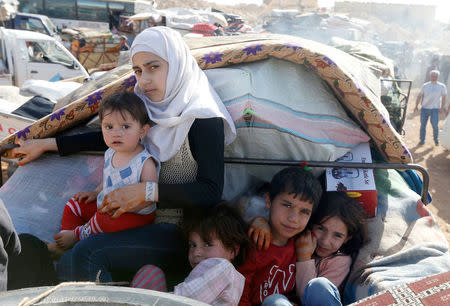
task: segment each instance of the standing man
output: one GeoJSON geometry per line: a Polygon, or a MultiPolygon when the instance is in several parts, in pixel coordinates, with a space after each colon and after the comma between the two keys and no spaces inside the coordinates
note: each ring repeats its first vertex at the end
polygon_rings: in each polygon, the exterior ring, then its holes
{"type": "Polygon", "coordinates": [[[445,85],[437,81],[440,74],[438,70],[432,70],[430,73],[430,81],[425,83],[424,83],[416,100],[416,105],[414,111],[417,112],[419,103],[422,103],[420,118],[421,125],[420,128],[420,140],[419,145],[423,145],[425,142],[426,127],[429,116],[433,130],[433,137],[436,146],[439,145],[438,136],[438,129],[439,113],[445,113],[445,105],[447,90],[445,85]]]}
{"type": "Polygon", "coordinates": [[[121,37],[120,35],[120,51],[125,51],[129,50],[129,47],[127,43],[127,37],[122,35],[121,37]]]}

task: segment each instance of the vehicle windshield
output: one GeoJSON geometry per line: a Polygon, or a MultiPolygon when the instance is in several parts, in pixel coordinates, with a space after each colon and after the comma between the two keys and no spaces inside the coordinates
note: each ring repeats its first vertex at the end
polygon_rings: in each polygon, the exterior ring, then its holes
{"type": "Polygon", "coordinates": [[[34,61],[44,61],[52,63],[56,63],[64,65],[69,67],[73,66],[73,59],[65,52],[61,46],[57,44],[53,41],[41,41],[33,43],[34,51],[34,61]]]}
{"type": "Polygon", "coordinates": [[[44,34],[48,34],[43,24],[40,19],[32,18],[21,18],[19,25],[19,29],[26,30],[28,30],[38,32],[44,34]]]}
{"type": "Polygon", "coordinates": [[[45,17],[44,16],[42,20],[45,25],[49,30],[51,34],[55,34],[57,33],[57,29],[55,25],[51,22],[49,18],[45,17]]]}

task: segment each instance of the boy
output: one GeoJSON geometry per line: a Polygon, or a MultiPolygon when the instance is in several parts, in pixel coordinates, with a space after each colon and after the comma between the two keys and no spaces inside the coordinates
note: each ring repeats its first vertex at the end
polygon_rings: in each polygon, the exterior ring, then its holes
{"type": "Polygon", "coordinates": [[[304,169],[296,167],[290,167],[282,170],[273,177],[269,190],[265,195],[266,207],[269,211],[269,224],[272,235],[272,241],[269,249],[259,251],[253,249],[239,271],[246,279],[244,290],[239,305],[260,305],[265,298],[273,294],[281,294],[294,297],[296,253],[294,244],[296,235],[304,230],[314,209],[319,201],[322,193],[322,188],[319,182],[311,173],[304,169]]]}

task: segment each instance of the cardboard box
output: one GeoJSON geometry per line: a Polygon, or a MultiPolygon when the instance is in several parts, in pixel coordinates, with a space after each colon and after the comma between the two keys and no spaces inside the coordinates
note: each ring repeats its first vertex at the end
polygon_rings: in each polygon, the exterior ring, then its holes
{"type": "MultiPolygon", "coordinates": [[[[369,218],[370,217],[376,217],[377,198],[377,194],[373,172],[373,169],[343,168],[335,168],[327,168],[326,173],[326,179],[327,191],[345,191],[349,196],[358,200],[366,211],[369,218]]],[[[340,158],[337,161],[349,163],[372,163],[370,148],[368,143],[362,143],[340,158]]]]}

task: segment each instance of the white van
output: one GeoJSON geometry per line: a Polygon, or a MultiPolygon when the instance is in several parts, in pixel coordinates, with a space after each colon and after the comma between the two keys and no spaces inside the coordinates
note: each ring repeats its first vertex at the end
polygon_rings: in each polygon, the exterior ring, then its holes
{"type": "Polygon", "coordinates": [[[52,37],[40,33],[21,30],[6,29],[0,26],[0,85],[12,85],[20,87],[26,80],[31,79],[51,81],[55,81],[77,77],[89,77],[88,73],[73,55],[60,43],[52,37]]]}

